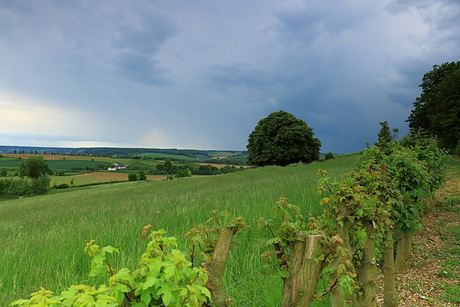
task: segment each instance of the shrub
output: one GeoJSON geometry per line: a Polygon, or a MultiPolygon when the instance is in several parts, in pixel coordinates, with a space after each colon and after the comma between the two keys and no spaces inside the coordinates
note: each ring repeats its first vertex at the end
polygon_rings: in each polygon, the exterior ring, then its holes
{"type": "Polygon", "coordinates": [[[176,178],[178,178],[191,177],[192,175],[192,174],[189,168],[185,169],[183,169],[178,171],[175,175],[176,178]]]}
{"type": "Polygon", "coordinates": [[[128,176],[128,180],[131,181],[137,181],[137,175],[134,173],[130,173],[128,176]]]}
{"type": "Polygon", "coordinates": [[[0,180],[0,193],[20,196],[29,196],[45,194],[47,193],[49,188],[50,180],[49,176],[45,175],[42,175],[36,179],[26,178],[12,179],[8,179],[0,180]]]}
{"type": "Polygon", "coordinates": [[[57,189],[65,189],[69,188],[69,185],[65,183],[61,183],[63,184],[55,185],[54,188],[57,189]]]}

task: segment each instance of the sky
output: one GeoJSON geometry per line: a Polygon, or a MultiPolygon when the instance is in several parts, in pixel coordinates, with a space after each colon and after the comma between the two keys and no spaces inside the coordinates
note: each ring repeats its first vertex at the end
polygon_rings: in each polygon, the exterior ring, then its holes
{"type": "Polygon", "coordinates": [[[0,145],[71,147],[122,147],[245,150],[248,137],[260,120],[273,112],[284,110],[305,121],[322,143],[321,152],[348,153],[362,150],[368,142],[374,144],[382,121],[388,121],[391,128],[399,128],[401,137],[408,133],[407,120],[416,97],[420,95],[419,85],[424,74],[435,65],[460,60],[460,2],[456,0],[230,0],[225,1],[203,0],[76,0],[72,1],[44,0],[0,0],[0,145]]]}

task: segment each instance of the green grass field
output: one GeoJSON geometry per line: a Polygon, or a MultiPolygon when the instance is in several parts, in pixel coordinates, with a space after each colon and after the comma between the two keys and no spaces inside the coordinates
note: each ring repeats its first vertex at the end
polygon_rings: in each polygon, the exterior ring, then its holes
{"type": "Polygon", "coordinates": [[[141,156],[144,156],[154,158],[169,158],[181,160],[186,161],[192,161],[196,160],[192,157],[183,155],[172,154],[158,153],[142,153],[141,156]]]}
{"type": "Polygon", "coordinates": [[[75,187],[80,186],[103,183],[111,180],[109,180],[104,179],[87,177],[71,176],[50,176],[50,186],[52,187],[56,185],[64,184],[68,184],[70,187],[75,186],[75,187]]]}
{"type": "Polygon", "coordinates": [[[88,277],[89,259],[83,252],[85,242],[93,239],[102,246],[111,245],[120,249],[121,254],[113,259],[114,266],[134,268],[145,246],[139,235],[144,225],[151,224],[157,229],[163,228],[168,231],[168,235],[175,236],[184,243],[183,234],[209,217],[209,212],[213,210],[227,210],[237,216],[244,216],[252,227],[237,237],[238,245],[233,247],[225,275],[225,285],[237,306],[275,306],[279,304],[281,295],[281,280],[260,274],[260,249],[259,242],[261,238],[255,222],[260,215],[269,217],[272,205],[280,197],[288,197],[291,203],[300,206],[304,214],[320,214],[316,172],[319,168],[327,170],[331,178],[337,178],[356,164],[358,156],[354,155],[311,164],[285,167],[268,167],[248,170],[232,174],[167,181],[133,182],[73,189],[37,197],[0,201],[0,307],[18,298],[25,298],[41,286],[59,293],[69,285],[82,283],[91,284],[98,281],[88,277]]]}

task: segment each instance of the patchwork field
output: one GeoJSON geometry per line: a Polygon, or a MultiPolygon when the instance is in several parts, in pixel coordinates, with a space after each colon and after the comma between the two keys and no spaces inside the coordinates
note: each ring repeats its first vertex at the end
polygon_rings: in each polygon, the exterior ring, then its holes
{"type": "MultiPolygon", "coordinates": [[[[51,177],[50,186],[55,187],[65,184],[72,187],[108,183],[124,181],[128,181],[129,172],[138,175],[141,169],[147,176],[147,180],[162,180],[167,178],[166,172],[159,170],[157,166],[164,163],[163,161],[146,158],[146,159],[135,156],[131,159],[105,157],[66,155],[17,154],[5,153],[0,154],[0,169],[8,177],[18,177],[20,164],[24,162],[27,158],[34,156],[41,156],[46,162],[49,167],[54,173],[51,177]],[[115,162],[124,164],[127,168],[117,171],[111,171],[107,172],[108,167],[112,166],[115,162]]],[[[199,162],[189,156],[174,154],[149,153],[145,155],[151,157],[165,156],[174,158],[173,165],[179,168],[173,169],[172,175],[176,174],[182,167],[190,167],[194,176],[207,175],[213,175],[229,164],[207,163],[199,162]],[[208,169],[204,171],[197,170],[200,165],[209,165],[215,167],[215,171],[208,169]],[[177,161],[177,159],[184,159],[184,162],[177,161]],[[195,171],[192,167],[196,167],[195,171]]],[[[214,157],[227,158],[233,153],[219,152],[213,153],[214,157]]],[[[234,166],[239,169],[241,166],[234,166]]],[[[227,169],[223,172],[229,172],[227,169]]]]}
{"type": "MultiPolygon", "coordinates": [[[[107,157],[99,157],[85,156],[63,155],[39,155],[42,156],[44,160],[48,161],[59,160],[86,160],[93,161],[114,162],[122,160],[120,159],[113,158],[107,157]]],[[[32,156],[38,156],[34,154],[3,154],[1,155],[5,157],[26,159],[32,156]]]]}

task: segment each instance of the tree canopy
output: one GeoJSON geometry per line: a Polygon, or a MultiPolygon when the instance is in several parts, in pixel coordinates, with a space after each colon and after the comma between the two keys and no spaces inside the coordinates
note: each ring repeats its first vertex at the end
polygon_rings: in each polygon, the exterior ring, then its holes
{"type": "Polygon", "coordinates": [[[49,167],[45,161],[42,156],[31,156],[21,163],[19,167],[19,175],[22,177],[26,176],[27,177],[34,179],[36,179],[43,175],[50,174],[52,174],[52,170],[49,167]]]}
{"type": "Polygon", "coordinates": [[[378,133],[378,142],[374,144],[385,150],[388,146],[388,144],[393,142],[396,141],[399,130],[397,128],[393,128],[391,133],[388,121],[383,121],[385,122],[379,122],[379,125],[381,125],[381,129],[378,133]]]}
{"type": "Polygon", "coordinates": [[[441,146],[451,150],[459,146],[460,134],[460,61],[456,62],[444,63],[440,65],[434,65],[432,70],[426,73],[423,78],[421,84],[422,92],[413,104],[414,108],[407,120],[411,129],[416,131],[422,129],[431,134],[436,135],[441,146]]]}
{"type": "Polygon", "coordinates": [[[299,162],[308,163],[319,159],[320,153],[321,143],[319,139],[314,137],[313,129],[308,126],[306,122],[285,111],[279,111],[270,114],[265,118],[259,121],[256,127],[249,135],[247,147],[249,155],[247,160],[248,164],[257,166],[274,165],[286,166],[286,165],[299,162]]]}

